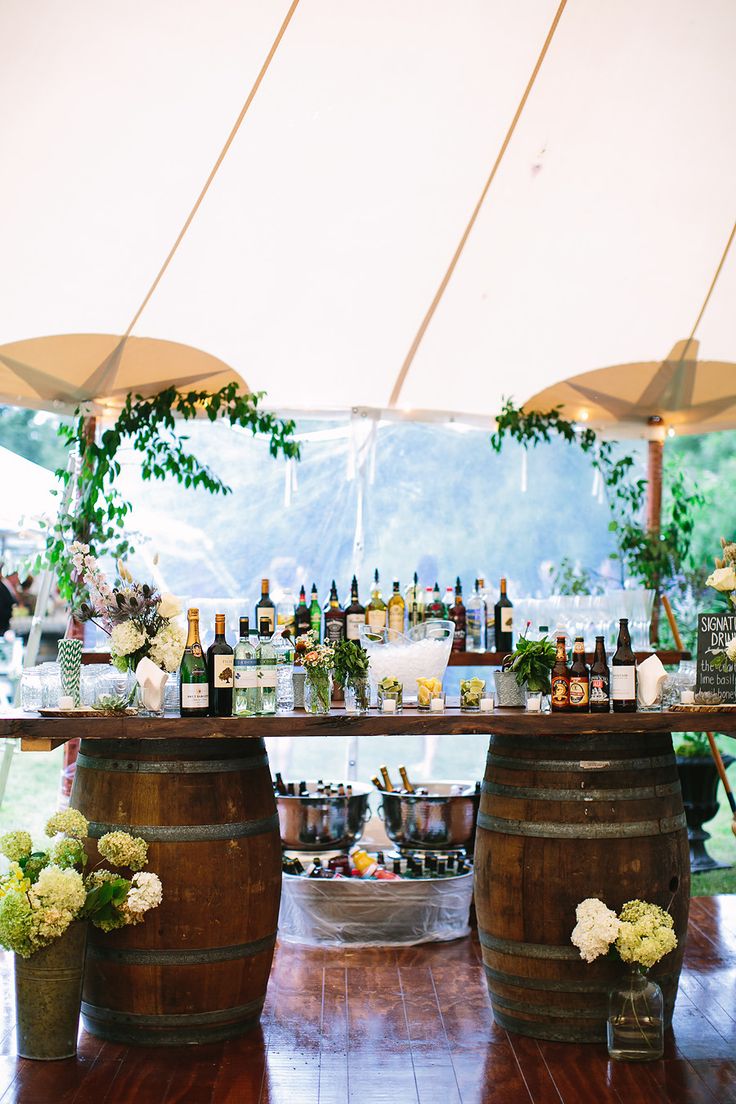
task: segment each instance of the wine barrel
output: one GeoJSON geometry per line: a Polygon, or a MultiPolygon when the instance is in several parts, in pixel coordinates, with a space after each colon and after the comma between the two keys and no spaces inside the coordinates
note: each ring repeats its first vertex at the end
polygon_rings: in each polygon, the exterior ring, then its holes
{"type": "Polygon", "coordinates": [[[607,990],[622,977],[623,967],[607,957],[586,964],[570,941],[577,903],[594,896],[616,911],[629,899],[643,898],[671,911],[679,946],[650,971],[663,989],[668,1023],[674,1006],[687,929],[690,883],[688,843],[680,787],[670,733],[631,732],[573,736],[491,736],[478,820],[475,859],[475,898],[482,955],[496,1021],[510,1031],[544,1039],[581,1042],[606,1040],[607,990]]]}
{"type": "MultiPolygon", "coordinates": [[[[107,933],[91,928],[87,954],[82,1012],[86,1028],[99,1037],[125,1043],[163,1045],[216,1041],[239,1035],[258,1025],[273,956],[281,888],[281,851],[278,820],[264,740],[210,738],[170,740],[82,740],[71,803],[88,818],[93,839],[121,827],[149,842],[148,869],[159,874],[163,884],[163,904],[146,914],[144,923],[107,933]]],[[[88,869],[100,858],[93,844],[88,869]]]]}

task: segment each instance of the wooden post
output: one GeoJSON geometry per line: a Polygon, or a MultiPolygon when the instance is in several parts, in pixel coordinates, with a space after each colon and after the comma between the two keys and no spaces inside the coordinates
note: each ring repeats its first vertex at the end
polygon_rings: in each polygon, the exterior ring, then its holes
{"type": "MultiPolygon", "coordinates": [[[[662,504],[664,436],[658,435],[648,440],[647,527],[650,534],[660,533],[662,504]]],[[[655,649],[659,640],[660,600],[660,590],[657,584],[653,607],[650,631],[650,642],[655,649]]],[[[654,415],[649,421],[650,426],[661,425],[662,419],[654,415]]]]}

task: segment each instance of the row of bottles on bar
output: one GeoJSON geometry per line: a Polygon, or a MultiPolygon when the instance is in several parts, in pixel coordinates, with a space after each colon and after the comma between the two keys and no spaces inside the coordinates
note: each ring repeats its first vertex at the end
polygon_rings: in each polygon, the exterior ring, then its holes
{"type": "MultiPolygon", "coordinates": [[[[398,771],[401,781],[401,785],[394,785],[386,765],[380,765],[379,773],[371,778],[372,784],[381,792],[398,793],[404,795],[429,796],[440,796],[431,794],[428,788],[420,785],[415,786],[410,780],[405,766],[399,764],[398,771]]],[[[460,785],[452,785],[450,792],[451,797],[472,793],[472,788],[469,789],[460,785]]],[[[476,783],[475,792],[480,794],[480,783],[476,783]]]]}
{"type": "Polygon", "coordinates": [[[352,877],[368,880],[427,879],[458,876],[469,873],[471,866],[470,859],[462,852],[449,852],[442,854],[430,852],[404,855],[393,852],[385,853],[380,850],[371,853],[356,844],[348,854],[332,856],[326,861],[316,856],[306,869],[298,856],[284,856],[282,863],[283,872],[290,875],[297,875],[325,879],[352,877]]]}
{"type": "Polygon", "coordinates": [[[284,783],[281,773],[277,772],[273,783],[274,793],[281,796],[296,796],[312,798],[330,797],[328,798],[340,797],[349,798],[353,796],[353,786],[349,783],[325,783],[321,778],[317,781],[314,790],[309,790],[306,781],[284,783]]]}
{"type": "MultiPolygon", "coordinates": [[[[365,606],[360,602],[357,578],[353,575],[350,591],[350,602],[343,607],[340,603],[336,581],[332,580],[328,601],[323,610],[319,602],[316,584],[312,586],[311,601],[307,604],[306,589],[301,587],[298,602],[293,613],[293,628],[297,636],[311,630],[322,640],[332,643],[345,639],[359,641],[360,626],[367,625],[376,630],[390,629],[404,632],[431,618],[450,619],[456,627],[452,650],[481,652],[492,646],[493,650],[505,653],[513,649],[513,605],[508,597],[506,579],[501,579],[499,597],[493,606],[482,578],[476,579],[471,597],[464,603],[460,577],[456,579],[455,587],[447,587],[443,600],[438,582],[432,587],[421,588],[415,571],[413,581],[402,596],[399,580],[394,578],[392,592],[387,602],[383,597],[378,569],[376,569],[369,602],[365,606]]],[[[262,580],[262,598],[256,609],[256,617],[275,608],[268,594],[268,579],[262,580]]],[[[278,624],[288,624],[288,607],[282,612],[279,605],[278,624]]]]}
{"type": "Polygon", "coordinates": [[[205,654],[202,647],[199,628],[199,609],[188,609],[188,636],[180,667],[180,712],[183,717],[224,716],[247,716],[276,713],[280,659],[278,649],[271,640],[273,629],[266,618],[261,619],[257,641],[252,641],[248,617],[240,617],[240,636],[235,648],[228,644],[225,634],[225,614],[217,614],[215,618],[215,638],[205,654]]]}
{"type": "Polygon", "coordinates": [[[572,662],[568,665],[565,635],[558,635],[556,642],[556,658],[551,677],[551,708],[553,712],[576,712],[608,713],[612,708],[614,712],[634,712],[637,708],[637,684],[636,657],[632,649],[627,618],[620,619],[617,647],[609,669],[603,636],[597,636],[591,667],[586,664],[584,639],[580,636],[576,637],[573,649],[572,662]]]}

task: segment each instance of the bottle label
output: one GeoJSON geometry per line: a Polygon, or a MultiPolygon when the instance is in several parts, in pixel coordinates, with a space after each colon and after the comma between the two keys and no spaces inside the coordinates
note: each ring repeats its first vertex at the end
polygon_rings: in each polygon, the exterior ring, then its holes
{"type": "Polygon", "coordinates": [[[590,680],[590,703],[606,703],[609,701],[608,680],[605,675],[598,675],[592,674],[590,680]]]}
{"type": "Polygon", "coordinates": [[[579,708],[587,706],[589,699],[589,684],[587,679],[582,679],[571,675],[569,693],[570,705],[579,708]]]}
{"type": "Polygon", "coordinates": [[[628,666],[613,666],[611,669],[611,697],[613,701],[630,700],[636,699],[636,669],[634,665],[628,666]]]}
{"type": "Polygon", "coordinates": [[[232,654],[214,654],[213,686],[219,688],[232,688],[234,679],[233,668],[233,658],[232,654]]]}
{"type": "Polygon", "coordinates": [[[513,630],[513,612],[511,608],[507,607],[501,607],[501,633],[511,633],[513,630]]]}
{"type": "Polygon", "coordinates": [[[554,706],[559,707],[566,707],[570,701],[570,684],[568,678],[560,675],[556,676],[553,675],[551,682],[551,701],[554,706]]]}
{"type": "Polygon", "coordinates": [[[262,621],[267,621],[269,626],[268,630],[270,634],[273,634],[275,627],[275,623],[274,610],[269,607],[264,608],[256,607],[256,627],[260,633],[260,626],[262,621]]]}
{"type": "Polygon", "coordinates": [[[257,678],[257,671],[255,659],[250,659],[240,660],[236,659],[234,666],[234,684],[236,689],[251,689],[257,687],[258,683],[257,678]]]}
{"type": "Polygon", "coordinates": [[[404,632],[404,611],[399,607],[393,610],[389,606],[389,615],[388,620],[390,628],[400,632],[404,632]]]}
{"type": "Polygon", "coordinates": [[[368,609],[367,614],[367,622],[370,627],[374,629],[384,629],[387,624],[387,610],[368,609]]]}
{"type": "Polygon", "coordinates": [[[277,672],[275,666],[261,666],[257,668],[257,684],[262,689],[275,689],[277,685],[277,672]]]}
{"type": "Polygon", "coordinates": [[[364,614],[347,614],[346,621],[346,639],[359,641],[360,637],[360,626],[365,624],[365,618],[364,614]]]}
{"type": "Polygon", "coordinates": [[[187,709],[205,709],[209,708],[209,688],[207,683],[181,683],[181,707],[187,709]]]}
{"type": "Polygon", "coordinates": [[[201,645],[197,640],[191,646],[191,653],[196,657],[201,657],[203,653],[201,645]]]}
{"type": "Polygon", "coordinates": [[[335,643],[344,640],[344,625],[342,620],[334,619],[325,619],[325,638],[327,642],[335,643]]]}

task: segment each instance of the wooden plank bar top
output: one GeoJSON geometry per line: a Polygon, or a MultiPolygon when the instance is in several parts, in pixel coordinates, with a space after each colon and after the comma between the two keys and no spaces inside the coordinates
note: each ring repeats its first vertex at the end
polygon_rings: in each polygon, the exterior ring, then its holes
{"type": "Polygon", "coordinates": [[[489,713],[469,713],[450,706],[443,715],[406,707],[400,714],[382,714],[376,710],[366,715],[355,715],[336,709],[325,715],[308,714],[302,711],[259,717],[198,718],[125,716],[121,717],[88,716],[53,718],[17,711],[0,712],[0,738],[21,738],[31,751],[31,742],[52,741],[55,745],[73,738],[118,740],[165,739],[188,739],[386,735],[511,735],[536,739],[542,736],[577,736],[639,732],[643,734],[657,732],[712,731],[736,736],[736,710],[702,713],[671,711],[596,714],[550,713],[529,713],[522,709],[496,709],[489,713]]]}

